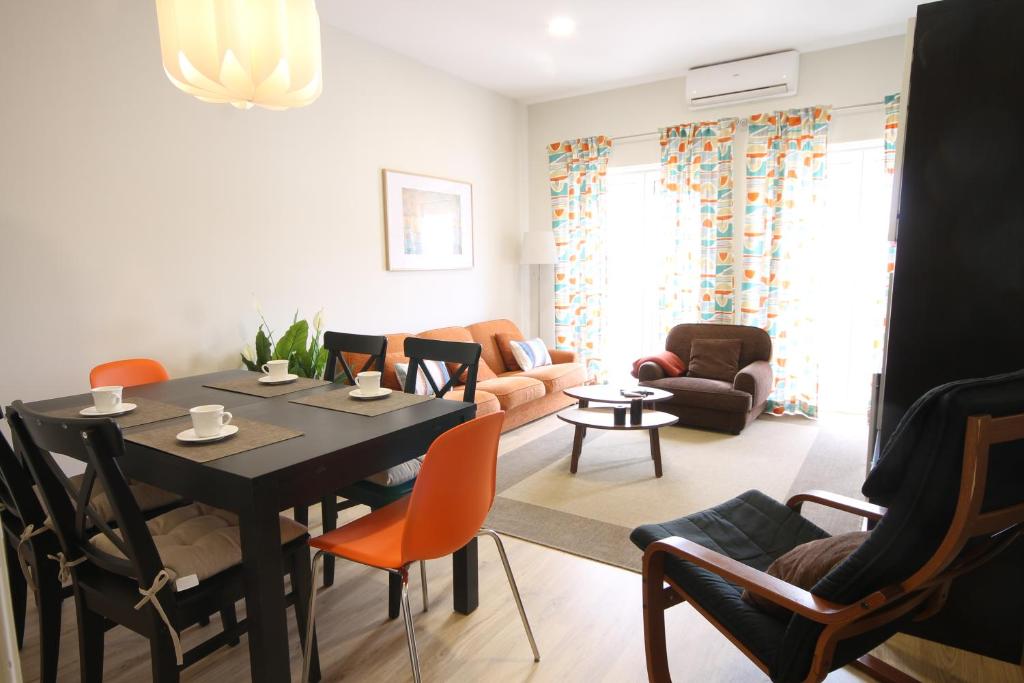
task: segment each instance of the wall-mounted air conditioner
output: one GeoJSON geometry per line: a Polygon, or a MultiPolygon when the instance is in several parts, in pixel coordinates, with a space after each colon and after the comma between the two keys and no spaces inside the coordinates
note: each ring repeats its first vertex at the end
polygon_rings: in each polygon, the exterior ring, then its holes
{"type": "Polygon", "coordinates": [[[694,68],[687,73],[686,80],[687,101],[690,109],[699,109],[719,105],[790,96],[797,93],[799,70],[799,53],[793,50],[694,68]]]}

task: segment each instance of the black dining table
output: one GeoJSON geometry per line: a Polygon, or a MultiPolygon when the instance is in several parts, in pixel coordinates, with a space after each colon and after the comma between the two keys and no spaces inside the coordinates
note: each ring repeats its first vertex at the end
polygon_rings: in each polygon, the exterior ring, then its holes
{"type": "MultiPolygon", "coordinates": [[[[278,514],[292,507],[310,505],[370,475],[422,455],[439,434],[475,416],[476,404],[447,400],[431,400],[372,417],[293,403],[294,399],[343,388],[325,385],[267,399],[203,386],[245,377],[247,370],[231,370],[127,388],[124,392],[126,402],[137,396],[186,408],[206,404],[221,404],[235,416],[277,425],[303,432],[301,436],[204,463],[194,461],[128,441],[121,464],[126,476],[239,515],[252,681],[290,681],[286,604],[278,514]]],[[[470,614],[478,605],[476,540],[453,555],[454,610],[470,614]]],[[[28,403],[33,410],[50,411],[91,404],[89,393],[28,403]]],[[[159,422],[126,429],[125,434],[153,427],[159,422]]],[[[388,598],[382,590],[381,602],[388,598]]]]}

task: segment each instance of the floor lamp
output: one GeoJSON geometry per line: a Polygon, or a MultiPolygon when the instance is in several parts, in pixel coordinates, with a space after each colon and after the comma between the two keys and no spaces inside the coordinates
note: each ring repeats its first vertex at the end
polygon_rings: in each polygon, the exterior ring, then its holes
{"type": "Polygon", "coordinates": [[[520,261],[524,265],[533,266],[533,281],[534,279],[537,336],[541,336],[541,311],[540,278],[541,268],[546,265],[552,265],[556,263],[556,253],[553,231],[529,231],[524,233],[520,261]]]}

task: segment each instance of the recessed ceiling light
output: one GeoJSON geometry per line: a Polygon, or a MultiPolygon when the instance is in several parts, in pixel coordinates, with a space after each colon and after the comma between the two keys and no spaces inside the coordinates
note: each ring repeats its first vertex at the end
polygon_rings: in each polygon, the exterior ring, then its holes
{"type": "Polygon", "coordinates": [[[548,24],[548,31],[550,35],[557,37],[566,37],[572,35],[575,31],[575,24],[574,20],[566,16],[558,16],[551,19],[548,24]]]}

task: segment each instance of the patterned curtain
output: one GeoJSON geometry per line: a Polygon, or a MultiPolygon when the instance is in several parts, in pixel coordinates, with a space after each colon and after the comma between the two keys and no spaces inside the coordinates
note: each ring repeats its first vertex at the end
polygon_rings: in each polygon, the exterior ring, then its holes
{"type": "Polygon", "coordinates": [[[668,196],[672,217],[662,223],[664,230],[659,238],[656,255],[659,259],[659,320],[662,337],[677,323],[689,322],[732,323],[735,315],[733,189],[733,145],[737,123],[736,119],[724,119],[719,121],[685,124],[661,130],[661,186],[668,196]]]}
{"type": "Polygon", "coordinates": [[[590,378],[602,382],[605,375],[601,357],[604,321],[602,317],[606,286],[603,238],[606,173],[612,141],[603,135],[549,144],[548,149],[550,186],[552,207],[552,227],[555,237],[557,256],[554,273],[555,335],[556,348],[576,351],[590,378]]]}
{"type": "MultiPolygon", "coordinates": [[[[885,272],[880,282],[881,286],[874,302],[878,324],[876,333],[872,341],[872,352],[873,364],[880,372],[883,362],[884,340],[888,323],[887,312],[892,275],[894,271],[896,248],[896,241],[890,241],[885,246],[885,272]]],[[[884,126],[884,170],[891,178],[895,173],[895,167],[900,109],[900,93],[895,93],[884,98],[885,119],[884,126]]]]}
{"type": "Polygon", "coordinates": [[[816,418],[818,407],[818,373],[814,313],[816,306],[815,271],[821,266],[815,243],[815,233],[820,220],[820,195],[826,175],[826,150],[831,113],[827,106],[753,115],[749,118],[746,158],[746,206],[744,218],[740,320],[741,324],[763,327],[772,337],[774,384],[768,408],[774,414],[797,413],[816,418]]]}

